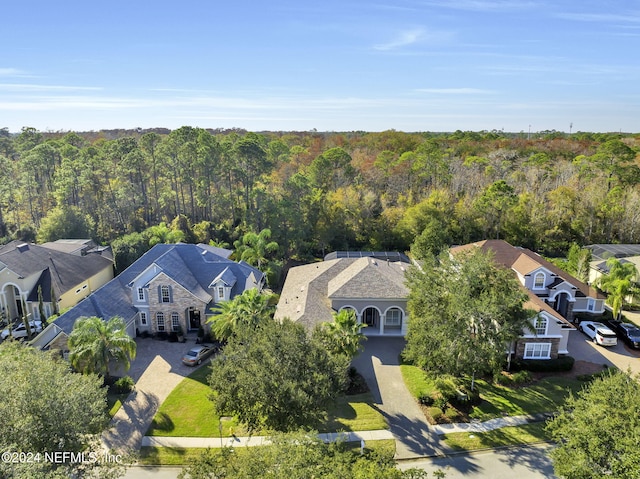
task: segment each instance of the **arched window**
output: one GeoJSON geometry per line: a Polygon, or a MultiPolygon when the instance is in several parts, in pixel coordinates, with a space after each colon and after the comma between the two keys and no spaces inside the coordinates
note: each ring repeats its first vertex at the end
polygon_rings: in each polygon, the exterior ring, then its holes
{"type": "Polygon", "coordinates": [[[545,285],[544,283],[545,281],[545,274],[542,272],[537,272],[534,278],[534,289],[543,289],[545,285]]]}
{"type": "Polygon", "coordinates": [[[545,317],[541,316],[537,316],[535,320],[534,328],[537,335],[546,335],[547,331],[548,321],[545,317]]]}
{"type": "Polygon", "coordinates": [[[160,289],[161,295],[161,302],[164,303],[169,303],[171,302],[171,298],[169,286],[165,285],[162,285],[160,289]]]}
{"type": "Polygon", "coordinates": [[[163,332],[165,331],[165,327],[164,314],[163,312],[157,312],[156,315],[157,332],[163,332]]]}
{"type": "Polygon", "coordinates": [[[398,308],[391,308],[386,312],[385,317],[385,326],[400,326],[402,321],[402,311],[398,308]]]}
{"type": "Polygon", "coordinates": [[[179,332],[181,328],[180,327],[179,315],[175,312],[171,314],[172,327],[172,331],[177,332],[179,332]]]}

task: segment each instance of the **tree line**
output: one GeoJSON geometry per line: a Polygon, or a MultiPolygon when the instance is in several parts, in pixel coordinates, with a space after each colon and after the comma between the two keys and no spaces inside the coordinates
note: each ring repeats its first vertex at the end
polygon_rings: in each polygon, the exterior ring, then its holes
{"type": "Polygon", "coordinates": [[[343,133],[214,131],[186,126],[172,131],[123,131],[115,133],[48,133],[25,127],[18,135],[0,129],[0,238],[46,241],[64,237],[92,237],[104,244],[126,235],[138,234],[162,224],[184,235],[184,240],[232,244],[247,234],[268,229],[279,246],[278,257],[304,259],[340,249],[406,250],[419,234],[438,234],[451,245],[497,237],[548,255],[564,255],[572,244],[640,241],[640,169],[638,161],[640,135],[543,132],[533,137],[499,132],[407,133],[396,131],[343,133]]]}

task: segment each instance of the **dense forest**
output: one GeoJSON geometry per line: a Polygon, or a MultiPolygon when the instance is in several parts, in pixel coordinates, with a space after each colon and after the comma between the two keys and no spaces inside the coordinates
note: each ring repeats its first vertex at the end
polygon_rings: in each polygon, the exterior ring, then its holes
{"type": "Polygon", "coordinates": [[[17,135],[0,129],[0,235],[5,243],[12,239],[47,241],[63,237],[92,237],[101,243],[114,242],[121,250],[135,243],[174,239],[232,244],[246,233],[271,229],[271,240],[280,245],[275,257],[305,259],[336,249],[407,250],[416,237],[427,229],[453,245],[486,238],[500,238],[548,255],[564,255],[572,243],[624,242],[637,243],[640,239],[640,135],[544,132],[530,135],[498,132],[406,133],[397,131],[332,133],[310,132],[248,132],[241,130],[207,130],[185,126],[176,130],[146,130],[54,133],[25,128],[17,135]]]}

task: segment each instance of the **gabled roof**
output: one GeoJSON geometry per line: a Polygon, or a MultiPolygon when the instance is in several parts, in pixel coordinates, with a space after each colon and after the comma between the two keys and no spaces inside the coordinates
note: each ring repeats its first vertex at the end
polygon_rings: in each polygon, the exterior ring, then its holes
{"type": "Polygon", "coordinates": [[[247,287],[261,287],[264,279],[264,274],[246,263],[237,263],[229,259],[216,255],[209,246],[179,243],[177,244],[157,244],[114,279],[90,295],[55,321],[66,333],[70,333],[76,320],[84,316],[96,316],[108,319],[114,316],[120,316],[127,320],[137,313],[137,309],[132,305],[132,294],[130,284],[144,272],[154,265],[163,273],[207,304],[211,301],[212,297],[208,290],[211,281],[227,269],[238,278],[242,278],[231,290],[231,298],[242,293],[247,287]]]}
{"type": "Polygon", "coordinates": [[[236,284],[237,280],[236,276],[235,276],[231,270],[227,267],[215,278],[212,281],[210,287],[222,281],[228,287],[232,287],[236,284]]]}
{"type": "Polygon", "coordinates": [[[67,291],[107,268],[113,266],[112,261],[97,254],[81,256],[60,251],[33,244],[14,241],[0,248],[0,262],[20,277],[25,278],[35,274],[40,274],[38,283],[43,285],[43,295],[46,301],[50,301],[50,290],[52,285],[58,298],[67,291]]]}
{"type": "Polygon", "coordinates": [[[539,255],[525,248],[515,247],[503,240],[485,240],[478,242],[451,248],[452,253],[460,252],[470,250],[471,248],[478,247],[485,251],[491,251],[494,253],[496,262],[512,269],[523,276],[529,274],[537,268],[542,267],[568,283],[576,287],[580,294],[576,294],[604,300],[605,296],[589,285],[580,281],[543,258],[539,255]]]}

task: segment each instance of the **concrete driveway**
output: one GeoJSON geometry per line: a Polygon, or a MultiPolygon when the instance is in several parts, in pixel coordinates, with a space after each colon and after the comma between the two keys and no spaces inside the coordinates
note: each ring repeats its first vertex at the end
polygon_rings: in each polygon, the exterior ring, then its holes
{"type": "Polygon", "coordinates": [[[139,451],[142,439],[160,405],[183,378],[193,372],[194,368],[183,365],[180,358],[187,350],[195,345],[195,336],[187,339],[186,343],[174,343],[146,338],[136,338],[137,348],[137,356],[127,374],[133,378],[136,383],[135,389],[124,402],[122,406],[113,418],[109,429],[102,434],[103,443],[110,449],[121,451],[139,451]]]}
{"type": "Polygon", "coordinates": [[[399,366],[399,356],[405,345],[404,339],[389,337],[370,337],[364,344],[364,351],[353,360],[353,365],[365,378],[374,398],[374,405],[385,417],[396,440],[396,459],[408,459],[433,455],[443,453],[446,447],[440,440],[437,434],[430,429],[422,411],[413,397],[406,388],[399,366]]]}
{"type": "Polygon", "coordinates": [[[590,340],[587,336],[577,330],[570,333],[568,345],[569,354],[576,359],[609,366],[615,366],[623,371],[630,370],[632,374],[640,374],[640,351],[629,348],[623,341],[619,340],[617,345],[613,347],[605,347],[597,345],[590,340]]]}

